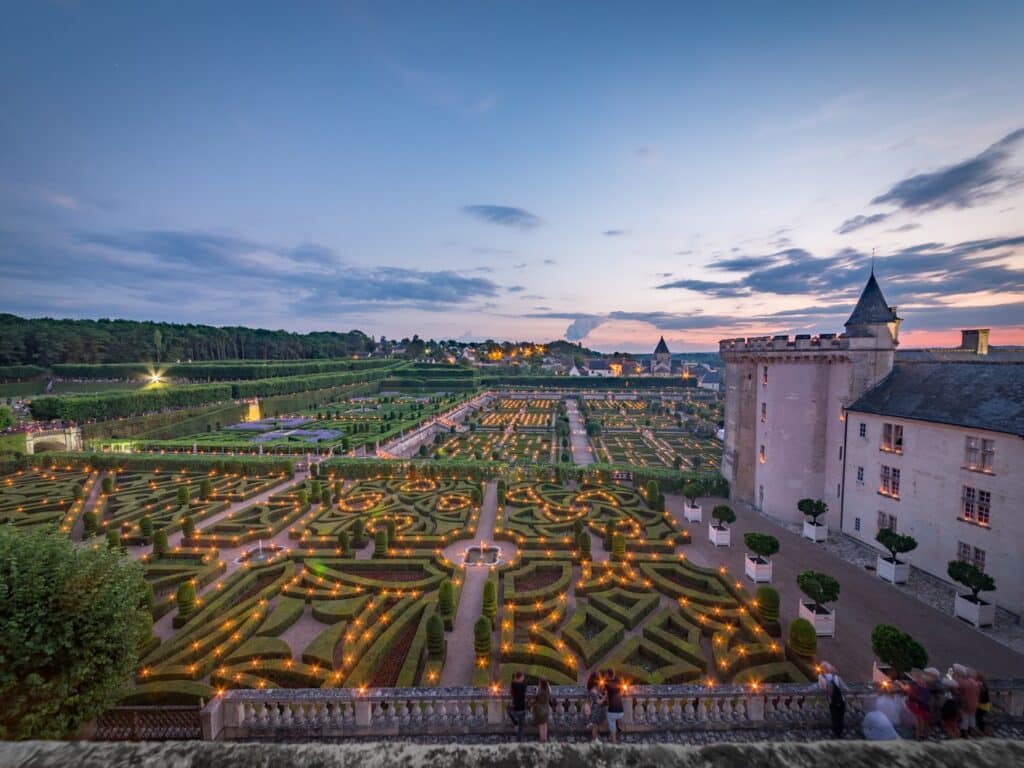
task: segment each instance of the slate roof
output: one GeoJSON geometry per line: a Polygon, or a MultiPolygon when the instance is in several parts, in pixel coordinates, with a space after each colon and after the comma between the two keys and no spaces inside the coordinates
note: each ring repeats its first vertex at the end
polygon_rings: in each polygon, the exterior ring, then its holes
{"type": "Polygon", "coordinates": [[[845,324],[847,327],[852,326],[879,323],[888,323],[897,319],[896,313],[888,306],[875,277],[873,271],[853,311],[845,324]]]}
{"type": "Polygon", "coordinates": [[[897,363],[890,374],[850,406],[848,410],[995,431],[1024,437],[1024,362],[933,362],[897,363]]]}
{"type": "Polygon", "coordinates": [[[654,351],[654,354],[669,354],[669,350],[663,336],[659,339],[659,342],[654,351]]]}
{"type": "Polygon", "coordinates": [[[716,371],[710,371],[702,376],[699,383],[706,384],[722,384],[722,378],[720,373],[716,371]]]}

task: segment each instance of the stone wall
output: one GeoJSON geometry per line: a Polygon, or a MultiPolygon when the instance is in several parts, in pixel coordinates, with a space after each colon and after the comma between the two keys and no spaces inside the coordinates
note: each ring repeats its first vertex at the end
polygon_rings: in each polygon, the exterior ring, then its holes
{"type": "Polygon", "coordinates": [[[835,766],[873,768],[989,768],[1024,765],[1024,742],[992,739],[937,743],[852,741],[805,743],[758,743],[703,746],[578,744],[466,745],[420,745],[389,743],[329,744],[240,744],[199,742],[177,743],[149,743],[29,742],[0,744],[0,767],[64,768],[105,768],[130,765],[142,768],[207,768],[285,768],[292,766],[324,768],[417,768],[421,766],[452,768],[562,768],[568,766],[621,766],[671,768],[748,768],[819,768],[835,766]]]}

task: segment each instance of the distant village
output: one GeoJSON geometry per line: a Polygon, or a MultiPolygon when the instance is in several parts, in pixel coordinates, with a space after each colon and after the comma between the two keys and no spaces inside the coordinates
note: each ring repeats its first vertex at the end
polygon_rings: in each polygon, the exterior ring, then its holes
{"type": "Polygon", "coordinates": [[[560,375],[575,377],[676,377],[697,382],[688,386],[719,392],[722,386],[722,365],[717,353],[697,353],[673,354],[662,336],[651,354],[614,353],[607,355],[585,348],[581,344],[561,340],[543,344],[528,342],[462,342],[454,340],[425,340],[415,337],[392,341],[383,336],[375,345],[370,357],[411,359],[416,361],[466,365],[483,369],[502,369],[507,372],[519,371],[525,374],[560,375]]]}

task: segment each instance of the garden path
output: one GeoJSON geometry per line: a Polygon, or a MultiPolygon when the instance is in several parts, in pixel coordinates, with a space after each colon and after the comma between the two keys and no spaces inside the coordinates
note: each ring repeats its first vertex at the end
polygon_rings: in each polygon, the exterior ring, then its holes
{"type": "Polygon", "coordinates": [[[594,458],[584,425],[579,413],[576,400],[574,398],[566,400],[566,406],[570,429],[570,440],[573,462],[578,465],[588,465],[594,463],[594,458]]]}
{"type": "Polygon", "coordinates": [[[84,517],[85,513],[93,509],[101,491],[103,478],[107,475],[105,469],[97,475],[90,490],[83,503],[82,509],[73,526],[71,533],[71,539],[74,541],[82,541],[84,534],[84,517]]]}
{"type": "Polygon", "coordinates": [[[820,545],[810,542],[749,507],[733,503],[738,520],[730,526],[732,542],[730,547],[715,547],[708,539],[707,529],[711,509],[726,500],[708,498],[697,501],[704,511],[702,523],[687,523],[683,515],[684,498],[670,494],[666,498],[667,508],[682,529],[690,530],[693,542],[681,549],[695,564],[710,567],[722,566],[753,595],[757,585],[744,576],[744,553],[743,534],[752,531],[770,533],[780,539],[780,552],[773,557],[773,586],[780,594],[780,620],[785,633],[790,621],[797,617],[800,593],[796,585],[796,575],[807,569],[831,574],[841,583],[840,599],[836,604],[836,637],[819,639],[817,658],[835,663],[842,678],[852,681],[870,681],[874,657],[870,640],[871,631],[879,623],[892,624],[914,636],[929,652],[929,665],[944,671],[956,661],[978,669],[993,677],[1019,677],[1024,669],[1024,657],[953,616],[951,605],[948,613],[941,612],[888,585],[874,574],[837,558],[820,545]]]}
{"type": "MultiPolygon", "coordinates": [[[[460,567],[464,579],[452,631],[448,636],[447,652],[439,686],[471,686],[476,657],[474,647],[474,625],[481,614],[483,588],[491,569],[484,565],[460,567]]],[[[508,558],[514,548],[508,542],[494,542],[493,537],[497,511],[497,485],[493,481],[486,484],[480,515],[474,538],[477,542],[482,540],[501,549],[503,559],[508,558]]],[[[445,556],[454,563],[461,564],[468,544],[465,540],[451,545],[443,551],[445,556]]]]}

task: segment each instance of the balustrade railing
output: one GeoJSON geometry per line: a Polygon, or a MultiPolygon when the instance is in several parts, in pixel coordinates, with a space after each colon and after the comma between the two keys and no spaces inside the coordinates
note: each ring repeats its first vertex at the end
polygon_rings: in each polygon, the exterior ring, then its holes
{"type": "MultiPolygon", "coordinates": [[[[514,732],[508,713],[509,699],[505,691],[482,688],[384,688],[380,689],[314,689],[230,690],[213,698],[202,711],[203,739],[333,739],[351,737],[444,734],[490,734],[514,732]]],[[[624,726],[635,731],[657,731],[756,728],[826,727],[830,719],[825,694],[815,685],[767,684],[755,686],[629,686],[624,696],[624,726]]],[[[586,726],[586,693],[582,686],[556,686],[551,689],[555,700],[550,720],[552,730],[583,730],[586,726]]],[[[1024,718],[1024,680],[990,681],[994,717],[1024,718]]],[[[880,691],[874,684],[853,684],[846,693],[848,723],[855,726],[867,711],[871,710],[880,691]]]]}

